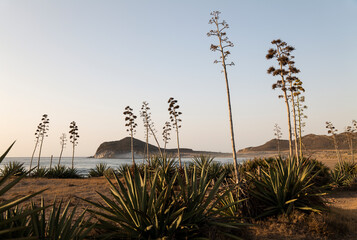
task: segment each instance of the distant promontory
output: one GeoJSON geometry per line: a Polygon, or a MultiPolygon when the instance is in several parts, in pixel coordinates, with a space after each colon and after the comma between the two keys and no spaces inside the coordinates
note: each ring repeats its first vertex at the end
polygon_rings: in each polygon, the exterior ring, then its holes
{"type": "MultiPolygon", "coordinates": [[[[104,142],[100,145],[95,153],[94,158],[98,158],[127,159],[131,158],[131,137],[126,137],[122,139],[117,141],[104,142]]],[[[201,154],[210,155],[214,157],[231,157],[231,153],[212,152],[206,151],[195,151],[189,148],[180,148],[180,152],[182,157],[191,157],[196,156],[201,154]]],[[[146,153],[146,143],[138,139],[134,138],[133,141],[134,149],[134,153],[137,158],[143,157],[146,153]]],[[[149,143],[149,154],[159,154],[158,147],[157,147],[149,143]]],[[[175,156],[177,153],[177,148],[173,149],[166,149],[167,154],[175,156]]],[[[161,148],[162,152],[165,150],[161,148]]]]}

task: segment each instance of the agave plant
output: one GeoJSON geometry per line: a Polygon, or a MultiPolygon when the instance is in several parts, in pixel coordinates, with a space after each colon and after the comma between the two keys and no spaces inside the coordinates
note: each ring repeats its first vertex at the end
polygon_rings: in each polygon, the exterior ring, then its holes
{"type": "MultiPolygon", "coordinates": [[[[43,192],[45,189],[38,192],[24,196],[19,198],[17,197],[1,201],[0,204],[0,239],[7,239],[20,236],[25,238],[21,239],[27,239],[25,234],[28,230],[28,226],[26,225],[27,217],[33,212],[37,212],[38,208],[31,211],[19,209],[18,205],[43,192]]],[[[23,175],[14,179],[9,179],[14,173],[17,170],[13,168],[13,172],[11,171],[5,174],[0,180],[0,198],[20,181],[26,176],[23,175]]],[[[2,162],[8,153],[11,149],[15,142],[6,150],[6,151],[0,158],[0,163],[2,162]]]]}
{"type": "Polygon", "coordinates": [[[46,175],[45,173],[44,177],[51,178],[80,178],[81,176],[79,174],[77,169],[75,168],[70,168],[63,165],[56,165],[54,168],[47,170],[46,175]]]}
{"type": "Polygon", "coordinates": [[[334,169],[331,173],[331,185],[336,187],[341,186],[349,186],[354,182],[357,175],[357,165],[356,163],[343,161],[343,162],[336,164],[335,168],[334,169]]]}
{"type": "Polygon", "coordinates": [[[10,173],[15,176],[20,176],[26,174],[27,172],[24,167],[22,163],[16,161],[12,161],[4,165],[4,166],[1,170],[0,168],[1,176],[4,176],[10,173]]]}
{"type": "Polygon", "coordinates": [[[300,160],[299,163],[295,158],[284,160],[280,157],[275,160],[275,163],[265,163],[270,166],[267,170],[261,169],[261,175],[252,173],[248,173],[251,179],[253,186],[249,191],[253,198],[258,199],[263,206],[264,212],[259,216],[261,217],[270,215],[283,214],[289,215],[294,209],[298,209],[307,211],[320,212],[323,208],[323,199],[319,196],[324,195],[313,187],[313,181],[318,173],[312,174],[315,164],[302,164],[300,160]]]}
{"type": "Polygon", "coordinates": [[[177,229],[180,225],[185,207],[178,208],[176,200],[172,195],[173,184],[175,181],[177,173],[168,185],[164,186],[161,192],[157,192],[158,176],[156,173],[150,180],[147,176],[148,171],[145,168],[144,175],[140,174],[138,169],[135,166],[133,174],[128,168],[124,175],[124,184],[115,176],[116,183],[118,187],[111,182],[107,177],[107,179],[111,187],[111,194],[114,199],[112,200],[100,193],[98,193],[106,203],[107,206],[87,200],[83,200],[90,203],[100,210],[87,210],[94,213],[100,218],[98,228],[106,231],[107,235],[103,234],[103,236],[122,238],[153,239],[172,239],[177,229]]]}
{"type": "Polygon", "coordinates": [[[35,177],[47,177],[48,172],[49,170],[45,167],[41,167],[34,169],[34,170],[30,175],[30,176],[35,177]]]}
{"type": "Polygon", "coordinates": [[[108,167],[106,163],[98,163],[100,164],[96,164],[95,168],[91,168],[89,172],[89,176],[92,177],[98,177],[105,176],[109,177],[112,171],[110,167],[108,167]]]}
{"type": "Polygon", "coordinates": [[[205,227],[218,227],[218,229],[224,229],[218,233],[230,238],[239,239],[240,238],[229,233],[229,230],[234,229],[239,229],[244,225],[237,221],[235,217],[228,217],[223,214],[223,211],[238,203],[238,201],[225,204],[224,200],[231,190],[227,189],[221,193],[220,188],[224,178],[224,174],[222,174],[216,182],[212,184],[213,180],[208,177],[208,170],[204,168],[199,175],[196,173],[197,169],[194,165],[192,176],[188,175],[186,166],[184,169],[184,177],[178,176],[178,180],[180,188],[180,201],[185,208],[181,225],[183,225],[179,234],[186,239],[199,236],[200,237],[204,236],[205,227]]]}
{"type": "Polygon", "coordinates": [[[43,197],[41,200],[41,204],[39,208],[32,202],[32,209],[41,209],[39,213],[35,213],[31,214],[31,226],[33,234],[38,237],[36,239],[46,240],[44,239],[59,240],[67,240],[78,239],[76,240],[84,239],[88,236],[89,232],[93,229],[94,225],[92,224],[88,226],[86,221],[84,219],[85,210],[77,217],[75,217],[76,211],[76,207],[69,211],[70,201],[66,205],[62,211],[62,201],[57,205],[55,199],[49,214],[46,214],[46,209],[49,208],[45,206],[43,197]]]}

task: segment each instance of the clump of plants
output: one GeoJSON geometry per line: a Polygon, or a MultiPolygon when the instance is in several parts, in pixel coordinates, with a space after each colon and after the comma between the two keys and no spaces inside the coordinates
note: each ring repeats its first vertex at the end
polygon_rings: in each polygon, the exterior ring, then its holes
{"type": "Polygon", "coordinates": [[[22,163],[16,161],[12,161],[7,163],[0,169],[0,172],[1,176],[5,176],[9,174],[10,174],[14,176],[21,176],[26,174],[27,172],[24,167],[22,163]]]}
{"type": "Polygon", "coordinates": [[[105,176],[110,177],[112,173],[112,169],[109,167],[108,167],[106,163],[98,163],[100,164],[96,164],[95,168],[91,168],[89,172],[89,176],[92,177],[98,177],[105,176]]]}
{"type": "Polygon", "coordinates": [[[274,162],[269,163],[265,163],[268,167],[266,170],[262,169],[260,175],[252,173],[248,173],[251,182],[251,186],[248,190],[252,198],[251,200],[255,201],[256,207],[261,209],[261,213],[257,215],[260,217],[283,214],[288,215],[294,210],[298,210],[314,212],[321,212],[324,207],[324,203],[321,197],[322,193],[319,188],[315,187],[313,181],[319,172],[313,173],[316,163],[310,162],[303,163],[295,158],[289,158],[285,160],[281,158],[276,158],[274,162]]]}
{"type": "Polygon", "coordinates": [[[216,235],[238,238],[229,232],[242,226],[236,218],[221,214],[228,206],[222,204],[221,200],[228,194],[227,190],[222,191],[221,188],[224,177],[223,175],[213,184],[211,179],[209,179],[207,170],[203,169],[200,174],[196,174],[196,166],[193,170],[194,173],[190,177],[185,166],[183,176],[176,171],[170,179],[160,180],[160,171],[153,172],[145,167],[142,175],[134,164],[134,171],[126,170],[123,176],[123,182],[115,175],[115,184],[108,179],[108,183],[110,184],[111,198],[103,194],[99,193],[106,205],[83,199],[97,207],[97,210],[89,210],[96,215],[99,220],[97,230],[101,232],[101,236],[116,238],[128,237],[142,239],[189,239],[195,237],[205,237],[212,227],[216,229],[216,235]]]}

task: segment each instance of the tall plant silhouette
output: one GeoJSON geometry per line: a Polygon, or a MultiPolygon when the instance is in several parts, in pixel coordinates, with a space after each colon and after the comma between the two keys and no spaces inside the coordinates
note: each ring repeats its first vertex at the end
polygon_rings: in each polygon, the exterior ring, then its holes
{"type": "Polygon", "coordinates": [[[176,130],[177,146],[179,163],[180,170],[182,167],[181,158],[180,154],[179,135],[179,128],[181,128],[180,122],[183,121],[180,119],[180,115],[183,114],[179,111],[179,105],[177,105],[177,100],[176,100],[172,97],[170,97],[168,101],[169,105],[168,112],[169,110],[170,120],[172,123],[173,128],[176,130]]]}
{"type": "Polygon", "coordinates": [[[279,98],[284,98],[287,110],[288,127],[289,145],[289,154],[291,158],[293,156],[292,139],[292,133],[291,118],[290,114],[291,110],[290,108],[288,92],[289,88],[289,81],[286,79],[289,78],[290,70],[290,64],[288,63],[292,61],[291,52],[295,49],[291,46],[287,45],[287,43],[279,39],[270,42],[276,47],[268,49],[268,53],[266,56],[267,59],[276,59],[278,63],[278,67],[271,66],[267,71],[268,74],[272,74],[274,77],[278,75],[278,80],[272,85],[272,89],[280,88],[284,94],[279,96],[279,98]]]}
{"type": "Polygon", "coordinates": [[[298,127],[299,143],[300,158],[304,157],[303,156],[303,152],[302,150],[303,146],[302,139],[302,133],[304,132],[303,128],[307,125],[306,124],[303,120],[308,118],[306,114],[305,113],[305,109],[306,111],[307,107],[305,104],[305,96],[301,96],[300,94],[302,93],[298,92],[297,92],[298,94],[296,98],[297,103],[296,105],[298,120],[297,118],[298,123],[298,127]]]}
{"type": "Polygon", "coordinates": [[[166,148],[167,144],[171,138],[170,139],[171,126],[170,122],[166,121],[164,126],[163,129],[162,135],[164,143],[164,154],[166,157],[166,148]]]}
{"type": "Polygon", "coordinates": [[[70,141],[72,144],[72,170],[74,167],[74,160],[75,148],[78,144],[79,135],[78,132],[78,126],[77,126],[75,121],[72,121],[70,124],[70,132],[69,130],[70,137],[70,141]]]}
{"type": "Polygon", "coordinates": [[[213,17],[209,20],[209,24],[213,24],[215,28],[211,30],[207,33],[207,37],[214,36],[218,38],[218,45],[211,44],[210,49],[214,52],[218,51],[220,55],[219,60],[215,60],[214,63],[221,63],[222,65],[226,86],[227,97],[229,114],[230,130],[231,134],[232,152],[233,156],[236,181],[238,182],[239,177],[238,168],[237,155],[236,153],[235,142],[233,124],[231,104],[230,95],[229,83],[228,79],[227,66],[233,66],[234,64],[233,62],[229,63],[226,62],[229,55],[232,53],[227,49],[235,45],[230,41],[229,41],[227,36],[225,30],[229,28],[229,25],[224,20],[220,22],[219,18],[220,12],[218,11],[213,11],[210,15],[213,17]]]}
{"type": "Polygon", "coordinates": [[[42,126],[42,123],[40,123],[37,127],[35,134],[35,146],[31,157],[30,166],[30,171],[32,167],[32,164],[35,152],[37,148],[38,144],[40,140],[40,134],[42,126]]]}
{"type": "Polygon", "coordinates": [[[280,152],[280,140],[282,136],[282,134],[280,126],[277,124],[275,124],[274,127],[274,134],[276,138],[277,142],[278,155],[280,156],[281,155],[280,152]]]}
{"type": "Polygon", "coordinates": [[[297,117],[298,119],[297,112],[297,101],[298,95],[305,91],[305,90],[302,86],[302,81],[298,79],[295,75],[296,74],[300,72],[300,70],[295,67],[295,61],[293,61],[294,57],[294,56],[289,55],[290,58],[288,62],[288,71],[289,73],[286,79],[289,85],[290,96],[290,100],[292,105],[293,120],[294,128],[295,151],[296,158],[299,159],[298,142],[298,130],[297,117]]]}
{"type": "Polygon", "coordinates": [[[138,117],[133,113],[133,109],[128,106],[125,109],[125,111],[123,113],[125,117],[126,124],[124,125],[127,127],[127,131],[129,132],[131,139],[131,145],[132,161],[133,165],[135,165],[134,152],[133,141],[133,137],[136,131],[135,129],[137,126],[136,122],[135,124],[135,119],[138,117]]]}
{"type": "Polygon", "coordinates": [[[347,126],[346,129],[346,135],[349,146],[351,153],[352,161],[354,164],[354,142],[355,134],[357,130],[357,122],[356,120],[352,120],[352,126],[347,126]]]}
{"type": "Polygon", "coordinates": [[[145,100],[142,105],[140,114],[143,119],[145,129],[146,143],[147,160],[149,160],[149,137],[150,133],[154,138],[157,145],[158,150],[161,156],[162,156],[162,153],[161,148],[156,136],[155,131],[154,124],[151,119],[150,107],[147,105],[149,105],[145,100]]]}
{"type": "Polygon", "coordinates": [[[62,156],[63,151],[66,145],[67,140],[65,132],[64,134],[63,132],[60,138],[60,143],[61,149],[59,158],[58,165],[60,165],[60,163],[62,156]]]}
{"type": "Polygon", "coordinates": [[[40,161],[41,155],[44,139],[46,137],[48,137],[47,133],[49,129],[49,119],[47,114],[44,114],[42,117],[41,122],[38,126],[38,133],[40,146],[39,149],[38,161],[37,165],[37,169],[39,169],[40,165],[40,161]]]}
{"type": "Polygon", "coordinates": [[[334,145],[338,159],[339,168],[341,168],[341,161],[342,161],[338,146],[337,140],[336,136],[338,131],[333,125],[331,122],[327,121],[326,123],[326,127],[328,130],[328,134],[331,134],[334,144],[334,145]]]}

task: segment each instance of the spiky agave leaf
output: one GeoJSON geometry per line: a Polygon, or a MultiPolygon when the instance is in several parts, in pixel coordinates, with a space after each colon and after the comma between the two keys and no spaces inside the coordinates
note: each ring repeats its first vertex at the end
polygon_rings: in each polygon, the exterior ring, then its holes
{"type": "MultiPolygon", "coordinates": [[[[14,198],[7,200],[2,201],[0,204],[0,214],[1,218],[0,225],[0,239],[8,238],[9,236],[13,237],[13,234],[21,232],[24,233],[28,230],[28,225],[24,223],[26,223],[28,217],[31,213],[39,211],[37,208],[32,211],[24,211],[16,209],[18,205],[39,194],[46,190],[45,189],[38,192],[19,198],[14,198]],[[23,223],[19,227],[19,222],[23,223]]],[[[27,174],[21,176],[14,179],[9,179],[17,169],[13,169],[4,175],[0,180],[0,198],[13,187],[31,171],[25,173],[27,174]]],[[[0,158],[0,163],[4,160],[7,154],[8,154],[15,142],[12,143],[12,144],[5,152],[0,158]]],[[[26,234],[24,234],[23,239],[33,239],[33,237],[26,236],[26,234]]]]}
{"type": "Polygon", "coordinates": [[[115,174],[116,185],[107,178],[110,187],[112,198],[107,197],[100,193],[99,194],[105,203],[105,205],[87,200],[83,200],[97,207],[99,210],[87,210],[96,214],[100,222],[97,227],[102,230],[111,232],[107,236],[116,236],[148,239],[167,238],[171,239],[180,225],[185,207],[177,208],[176,199],[172,197],[173,189],[173,185],[176,180],[177,173],[166,186],[160,187],[161,191],[157,191],[158,177],[158,173],[156,173],[150,178],[148,178],[148,170],[144,168],[144,173],[142,176],[135,166],[133,173],[128,168],[123,176],[124,185],[115,174]]]}
{"type": "MultiPolygon", "coordinates": [[[[32,230],[36,236],[40,239],[44,239],[59,240],[85,239],[93,228],[95,224],[88,224],[89,220],[87,221],[84,220],[85,210],[75,219],[75,215],[77,207],[76,206],[71,210],[69,211],[70,201],[66,204],[63,210],[62,209],[63,202],[61,200],[57,206],[56,198],[51,206],[45,206],[43,197],[41,199],[41,209],[40,213],[32,214],[31,217],[31,222],[32,230]],[[47,219],[46,217],[46,209],[52,206],[47,219]]],[[[32,202],[32,208],[37,209],[38,207],[32,202]]]]}
{"type": "Polygon", "coordinates": [[[312,174],[314,167],[314,163],[309,164],[298,162],[295,158],[284,160],[281,158],[277,158],[274,164],[266,162],[270,167],[267,169],[261,169],[262,174],[260,175],[248,173],[254,186],[254,188],[249,189],[251,195],[255,198],[261,201],[265,208],[264,212],[259,217],[280,214],[290,214],[293,209],[298,209],[317,212],[320,212],[323,206],[323,200],[318,196],[322,193],[316,193],[316,189],[313,186],[313,180],[319,172],[312,174]]]}

